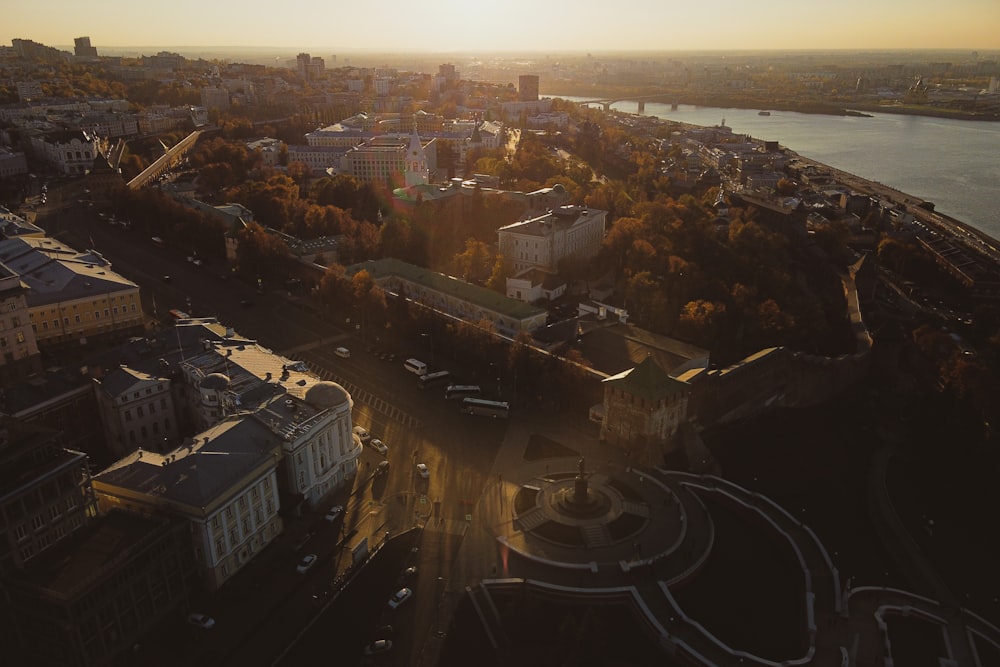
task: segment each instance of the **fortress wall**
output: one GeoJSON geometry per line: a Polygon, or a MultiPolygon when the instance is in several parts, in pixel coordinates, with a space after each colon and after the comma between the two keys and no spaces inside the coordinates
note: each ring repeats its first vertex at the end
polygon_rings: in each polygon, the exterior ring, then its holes
{"type": "Polygon", "coordinates": [[[688,418],[702,427],[747,418],[775,408],[800,408],[822,404],[867,376],[872,338],[863,321],[858,293],[853,274],[842,276],[847,306],[847,313],[856,342],[856,351],[852,354],[830,357],[807,354],[780,347],[762,350],[726,368],[704,372],[691,381],[691,393],[688,406],[688,418]]]}

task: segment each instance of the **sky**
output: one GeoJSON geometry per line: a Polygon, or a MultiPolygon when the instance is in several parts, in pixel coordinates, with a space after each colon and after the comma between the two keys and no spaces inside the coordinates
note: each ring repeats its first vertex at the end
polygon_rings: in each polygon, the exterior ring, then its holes
{"type": "Polygon", "coordinates": [[[842,0],[826,3],[797,0],[617,0],[609,3],[578,0],[502,0],[480,3],[463,0],[382,0],[363,2],[336,0],[285,0],[264,3],[257,0],[175,0],[165,3],[138,4],[131,0],[3,0],[0,43],[9,46],[13,38],[29,39],[51,46],[70,46],[75,37],[88,36],[100,55],[103,47],[186,46],[284,47],[291,50],[312,49],[318,54],[358,51],[455,53],[520,52],[597,52],[693,50],[922,49],[1000,50],[1000,0],[842,0]]]}

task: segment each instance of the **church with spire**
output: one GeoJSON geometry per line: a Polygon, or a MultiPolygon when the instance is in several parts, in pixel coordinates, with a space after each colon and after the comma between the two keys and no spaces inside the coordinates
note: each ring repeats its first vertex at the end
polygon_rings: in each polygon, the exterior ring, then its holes
{"type": "Polygon", "coordinates": [[[428,184],[430,180],[430,171],[426,151],[422,144],[415,124],[411,135],[406,155],[405,186],[409,187],[428,184]]]}

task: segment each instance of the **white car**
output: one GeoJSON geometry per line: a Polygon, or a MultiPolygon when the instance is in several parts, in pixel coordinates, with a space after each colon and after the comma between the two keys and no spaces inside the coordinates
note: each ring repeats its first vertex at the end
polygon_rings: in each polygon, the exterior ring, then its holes
{"type": "Polygon", "coordinates": [[[426,464],[420,463],[415,466],[420,477],[426,479],[430,476],[429,470],[426,464]]]}
{"type": "Polygon", "coordinates": [[[387,639],[379,639],[364,648],[364,655],[369,656],[377,655],[388,652],[392,649],[392,641],[387,639]]]}
{"type": "Polygon", "coordinates": [[[315,564],[318,558],[316,554],[308,554],[300,561],[296,568],[298,573],[303,574],[307,573],[315,564]]]}
{"type": "Polygon", "coordinates": [[[411,588],[402,588],[395,593],[390,599],[388,603],[388,608],[395,610],[411,598],[413,594],[411,588]]]}
{"type": "Polygon", "coordinates": [[[353,426],[353,433],[357,435],[362,444],[367,444],[371,439],[371,435],[364,427],[358,426],[353,426]]]}
{"type": "Polygon", "coordinates": [[[198,628],[206,630],[214,628],[215,620],[211,617],[205,614],[194,612],[188,615],[187,622],[191,625],[198,628]]]}
{"type": "Polygon", "coordinates": [[[388,447],[379,439],[372,439],[369,443],[370,447],[380,453],[381,455],[386,456],[388,452],[388,447]]]}
{"type": "Polygon", "coordinates": [[[331,507],[324,517],[325,521],[332,523],[336,521],[340,517],[343,512],[343,507],[339,505],[331,507]]]}

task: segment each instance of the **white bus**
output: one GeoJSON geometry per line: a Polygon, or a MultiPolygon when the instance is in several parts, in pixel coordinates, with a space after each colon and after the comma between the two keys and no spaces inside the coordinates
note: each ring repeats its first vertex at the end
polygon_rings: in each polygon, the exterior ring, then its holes
{"type": "Polygon", "coordinates": [[[418,376],[418,384],[421,389],[448,383],[451,379],[450,373],[445,370],[428,373],[418,376]]]}
{"type": "Polygon", "coordinates": [[[404,362],[404,368],[410,372],[423,377],[427,372],[427,366],[422,362],[411,357],[404,362]]]}
{"type": "Polygon", "coordinates": [[[462,399],[469,397],[478,397],[481,393],[481,388],[477,385],[449,385],[445,390],[445,397],[447,400],[462,399]]]}
{"type": "Polygon", "coordinates": [[[461,412],[467,414],[486,416],[507,418],[509,415],[509,403],[468,397],[463,399],[461,412]]]}

